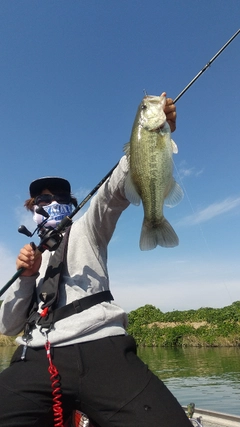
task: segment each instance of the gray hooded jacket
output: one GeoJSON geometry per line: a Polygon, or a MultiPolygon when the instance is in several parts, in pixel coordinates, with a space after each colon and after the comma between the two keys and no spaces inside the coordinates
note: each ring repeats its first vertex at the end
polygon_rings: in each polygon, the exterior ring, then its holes
{"type": "MultiPolygon", "coordinates": [[[[115,228],[117,222],[122,212],[129,204],[124,194],[124,183],[128,168],[126,158],[123,157],[109,179],[101,186],[96,196],[94,196],[86,213],[74,222],[70,230],[67,255],[59,290],[60,295],[58,307],[63,306],[73,301],[95,293],[109,289],[109,281],[107,267],[107,247],[115,228]]],[[[127,316],[123,310],[113,302],[103,302],[81,312],[56,322],[48,337],[52,346],[62,346],[99,339],[108,336],[126,334],[127,316]]],[[[24,328],[29,307],[35,287],[39,296],[41,287],[47,266],[52,253],[46,250],[42,257],[42,262],[39,272],[36,276],[27,277],[21,276],[7,291],[0,312],[0,330],[2,334],[13,336],[21,333],[24,328]]],[[[45,345],[45,337],[38,326],[32,332],[33,339],[29,342],[29,346],[36,347],[45,345]]],[[[17,337],[17,343],[25,344],[21,337],[17,337]]],[[[43,304],[39,299],[39,307],[43,304]]]]}

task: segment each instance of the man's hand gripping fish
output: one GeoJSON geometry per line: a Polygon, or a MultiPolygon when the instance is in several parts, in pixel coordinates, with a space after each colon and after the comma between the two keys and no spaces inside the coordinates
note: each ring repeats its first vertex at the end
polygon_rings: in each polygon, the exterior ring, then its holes
{"type": "Polygon", "coordinates": [[[166,120],[164,109],[166,101],[166,95],[165,93],[160,96],[145,96],[139,106],[133,126],[130,142],[124,146],[124,150],[127,156],[130,168],[126,179],[125,188],[125,194],[129,201],[138,206],[142,200],[144,211],[144,217],[140,239],[140,250],[147,250],[153,249],[158,245],[165,247],[174,247],[178,245],[179,241],[178,237],[171,225],[165,218],[163,214],[163,204],[169,207],[173,207],[179,203],[183,197],[183,192],[181,188],[175,181],[172,175],[173,171],[173,167],[172,154],[178,152],[177,146],[171,138],[171,133],[169,125],[166,120]]]}

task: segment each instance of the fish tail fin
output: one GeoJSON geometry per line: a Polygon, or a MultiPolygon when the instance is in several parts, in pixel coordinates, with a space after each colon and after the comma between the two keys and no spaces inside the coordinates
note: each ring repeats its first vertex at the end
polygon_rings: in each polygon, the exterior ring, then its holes
{"type": "Polygon", "coordinates": [[[140,247],[141,251],[154,249],[158,245],[164,247],[174,247],[178,245],[179,241],[178,237],[173,228],[167,220],[164,217],[159,224],[155,228],[145,219],[144,219],[141,232],[140,241],[140,247]]]}

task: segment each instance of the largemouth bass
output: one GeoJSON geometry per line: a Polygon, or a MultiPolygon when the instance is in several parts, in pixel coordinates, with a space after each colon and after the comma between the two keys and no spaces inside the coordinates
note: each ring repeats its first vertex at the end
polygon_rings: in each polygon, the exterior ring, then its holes
{"type": "Polygon", "coordinates": [[[140,250],[147,250],[153,249],[158,245],[165,247],[176,247],[179,243],[179,239],[173,228],[163,215],[163,206],[164,204],[170,207],[177,205],[181,200],[183,196],[183,192],[181,188],[175,181],[173,177],[173,167],[172,154],[177,152],[177,146],[171,138],[171,132],[164,111],[166,100],[166,94],[159,96],[145,96],[139,106],[133,126],[130,142],[124,146],[124,150],[128,159],[129,165],[129,170],[125,184],[125,194],[129,201],[138,206],[142,200],[144,212],[144,216],[140,239],[140,250]]]}

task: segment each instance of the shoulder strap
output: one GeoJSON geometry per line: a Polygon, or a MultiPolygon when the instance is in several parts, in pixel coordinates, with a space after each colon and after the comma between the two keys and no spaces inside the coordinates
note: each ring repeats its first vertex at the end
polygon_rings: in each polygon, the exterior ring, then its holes
{"type": "MultiPolygon", "coordinates": [[[[50,308],[50,317],[48,314],[47,316],[49,327],[52,323],[52,318],[53,316],[52,311],[54,303],[57,301],[59,285],[64,263],[64,259],[67,252],[68,240],[71,226],[67,228],[62,241],[57,249],[50,259],[46,272],[43,283],[42,291],[39,297],[44,303],[41,308],[43,309],[46,308],[48,313],[48,308],[50,308]]],[[[25,325],[23,339],[27,340],[31,339],[31,331],[34,326],[41,318],[41,316],[38,312],[38,305],[37,301],[36,288],[35,289],[33,299],[33,303],[31,308],[29,312],[28,318],[25,325]]]]}
{"type": "Polygon", "coordinates": [[[69,226],[64,235],[63,239],[61,243],[55,252],[50,259],[43,282],[41,295],[40,293],[39,297],[43,302],[42,309],[47,308],[53,307],[53,305],[57,302],[59,285],[64,263],[64,260],[67,252],[68,240],[71,226],[70,228],[69,226]]]}

